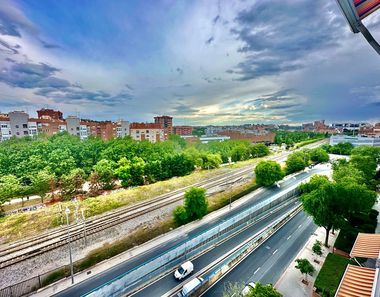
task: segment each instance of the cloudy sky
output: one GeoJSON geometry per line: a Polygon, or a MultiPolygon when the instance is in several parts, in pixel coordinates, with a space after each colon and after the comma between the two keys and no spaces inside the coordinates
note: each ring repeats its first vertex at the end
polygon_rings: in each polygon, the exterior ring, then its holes
{"type": "MultiPolygon", "coordinates": [[[[108,0],[0,0],[0,112],[23,109],[34,115],[36,109],[43,107],[59,109],[66,115],[74,114],[93,119],[126,119],[132,121],[150,121],[155,114],[168,114],[174,116],[177,124],[293,123],[322,119],[329,121],[380,121],[380,58],[361,35],[351,33],[334,1],[294,0],[221,1],[149,0],[140,1],[108,0]]],[[[370,30],[380,41],[380,10],[364,20],[370,30]]]]}

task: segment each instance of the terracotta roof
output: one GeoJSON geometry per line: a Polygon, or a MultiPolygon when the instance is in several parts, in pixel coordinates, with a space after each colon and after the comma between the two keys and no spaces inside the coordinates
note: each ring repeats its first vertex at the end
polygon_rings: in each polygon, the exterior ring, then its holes
{"type": "Polygon", "coordinates": [[[380,234],[375,234],[359,233],[350,254],[351,257],[375,258],[379,258],[380,248],[380,234]]]}
{"type": "Polygon", "coordinates": [[[376,269],[369,268],[356,266],[348,264],[344,275],[341,281],[337,291],[334,297],[371,297],[375,279],[376,269]]]}
{"type": "Polygon", "coordinates": [[[130,129],[161,129],[161,125],[157,123],[131,123],[130,125],[130,129]]]}

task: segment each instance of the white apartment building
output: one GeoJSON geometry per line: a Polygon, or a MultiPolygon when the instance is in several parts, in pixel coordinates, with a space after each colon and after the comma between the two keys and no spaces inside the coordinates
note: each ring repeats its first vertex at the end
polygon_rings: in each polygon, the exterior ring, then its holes
{"type": "Polygon", "coordinates": [[[151,142],[152,143],[163,141],[165,140],[164,136],[165,138],[164,130],[159,123],[131,123],[130,126],[130,134],[131,138],[137,141],[142,141],[146,140],[151,142]]]}
{"type": "Polygon", "coordinates": [[[350,143],[355,147],[365,145],[371,146],[380,147],[380,137],[368,137],[356,136],[338,135],[334,135],[330,137],[330,145],[335,145],[339,143],[350,143]]]}

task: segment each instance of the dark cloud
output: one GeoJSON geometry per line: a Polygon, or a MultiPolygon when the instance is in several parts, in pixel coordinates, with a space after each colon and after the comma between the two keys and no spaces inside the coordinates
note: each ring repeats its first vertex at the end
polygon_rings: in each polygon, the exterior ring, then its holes
{"type": "Polygon", "coordinates": [[[212,20],[214,21],[212,21],[214,25],[217,24],[218,20],[219,22],[221,18],[220,19],[220,15],[218,15],[212,20]]]}
{"type": "Polygon", "coordinates": [[[236,26],[232,31],[244,45],[238,50],[246,55],[246,59],[233,69],[228,70],[228,73],[234,73],[239,75],[239,80],[247,80],[294,70],[304,67],[303,60],[310,52],[337,46],[338,37],[341,33],[344,23],[342,19],[329,17],[329,5],[335,4],[321,1],[294,0],[280,1],[269,0],[271,1],[259,1],[250,8],[239,13],[235,20],[236,26]]]}
{"type": "Polygon", "coordinates": [[[7,54],[17,54],[19,53],[18,49],[21,47],[19,45],[15,45],[13,46],[8,43],[5,41],[0,39],[0,51],[1,51],[7,54]]]}
{"type": "Polygon", "coordinates": [[[47,42],[41,39],[40,40],[40,41],[44,48],[52,49],[59,48],[60,48],[60,46],[56,44],[50,43],[47,42]]]}
{"type": "Polygon", "coordinates": [[[2,68],[0,74],[0,81],[14,87],[27,88],[47,87],[51,84],[56,87],[59,85],[69,86],[69,83],[63,80],[56,78],[52,77],[59,69],[49,65],[42,63],[34,64],[36,63],[24,63],[10,62],[9,65],[2,68]]]}
{"type": "Polygon", "coordinates": [[[176,115],[193,114],[199,112],[199,109],[196,109],[186,104],[182,103],[181,103],[179,104],[178,104],[172,108],[172,114],[176,115]]]}
{"type": "Polygon", "coordinates": [[[206,40],[205,44],[207,45],[211,44],[214,39],[214,37],[212,36],[207,40],[206,40]]]}
{"type": "Polygon", "coordinates": [[[182,68],[178,67],[177,66],[176,71],[180,74],[178,75],[182,75],[184,71],[183,70],[182,68]]]}

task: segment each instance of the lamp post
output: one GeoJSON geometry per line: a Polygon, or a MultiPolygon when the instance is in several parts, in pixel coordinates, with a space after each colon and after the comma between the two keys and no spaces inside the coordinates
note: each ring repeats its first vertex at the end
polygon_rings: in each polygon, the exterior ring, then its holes
{"type": "Polygon", "coordinates": [[[85,216],[84,209],[81,209],[81,211],[83,223],[84,234],[85,246],[87,245],[87,241],[86,230],[86,221],[85,216]]]}
{"type": "Polygon", "coordinates": [[[71,277],[71,281],[73,285],[74,283],[74,278],[73,267],[72,254],[71,241],[70,234],[69,219],[70,209],[67,207],[66,206],[65,213],[66,213],[67,229],[68,240],[69,250],[70,265],[71,277]]]}

